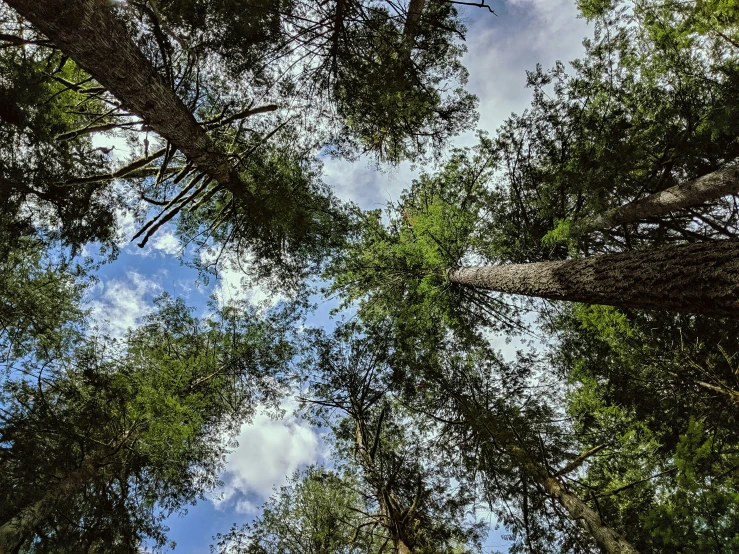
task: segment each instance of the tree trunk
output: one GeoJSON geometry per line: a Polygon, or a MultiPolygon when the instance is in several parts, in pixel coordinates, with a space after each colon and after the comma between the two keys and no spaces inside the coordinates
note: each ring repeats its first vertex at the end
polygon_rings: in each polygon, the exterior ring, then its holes
{"type": "MultiPolygon", "coordinates": [[[[550,497],[554,498],[567,512],[571,519],[585,529],[606,554],[638,554],[637,550],[627,541],[602,521],[598,514],[576,495],[568,491],[560,478],[553,476],[524,449],[517,444],[515,436],[508,431],[506,423],[501,421],[485,407],[480,405],[473,399],[460,394],[446,382],[445,387],[450,395],[457,401],[467,425],[483,437],[486,448],[493,445],[508,454],[523,474],[539,483],[550,497]]],[[[499,456],[499,451],[488,452],[487,456],[496,460],[499,456]]]]}
{"type": "Polygon", "coordinates": [[[34,530],[45,522],[51,515],[57,507],[58,503],[81,491],[90,480],[95,470],[91,464],[86,464],[67,475],[59,482],[51,487],[44,497],[19,511],[16,515],[0,526],[0,554],[10,554],[16,552],[23,543],[33,537],[34,530]]]}
{"type": "Polygon", "coordinates": [[[739,317],[739,240],[719,241],[673,246],[643,251],[636,251],[572,260],[498,266],[466,267],[455,268],[447,270],[447,278],[452,283],[507,293],[552,299],[644,309],[654,309],[704,313],[717,316],[739,317]]]}
{"type": "Polygon", "coordinates": [[[237,198],[246,198],[248,192],[227,156],[218,150],[191,113],[136,46],[123,23],[116,19],[112,2],[108,0],[7,0],[8,4],[40,30],[57,46],[121,101],[126,109],[142,118],[151,129],[168,140],[182,152],[203,172],[226,187],[237,198]]]}
{"type": "Polygon", "coordinates": [[[620,225],[632,223],[649,218],[658,217],[681,209],[695,207],[707,202],[715,200],[727,195],[739,193],[739,167],[728,167],[654,194],[640,200],[607,211],[601,214],[574,224],[571,232],[576,235],[582,235],[599,230],[610,229],[620,225]]]}
{"type": "Polygon", "coordinates": [[[404,37],[407,47],[410,51],[417,32],[421,17],[422,12],[425,6],[425,0],[410,0],[408,7],[408,11],[404,27],[404,37]]]}
{"type": "Polygon", "coordinates": [[[573,520],[579,523],[593,538],[600,547],[608,554],[639,554],[636,549],[608,526],[603,524],[598,514],[577,496],[569,492],[558,478],[547,477],[538,479],[548,494],[557,500],[565,509],[573,520]]]}

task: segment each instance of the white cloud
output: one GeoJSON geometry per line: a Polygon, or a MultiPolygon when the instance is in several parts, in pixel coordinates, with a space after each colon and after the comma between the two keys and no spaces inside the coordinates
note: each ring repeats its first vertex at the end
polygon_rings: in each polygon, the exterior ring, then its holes
{"type": "Polygon", "coordinates": [[[93,319],[101,330],[112,337],[122,337],[129,328],[135,327],[140,318],[151,312],[152,306],[149,298],[161,290],[160,285],[148,278],[134,271],[128,271],[123,278],[116,278],[101,282],[93,291],[93,297],[87,304],[91,310],[93,319]]]}
{"type": "Polygon", "coordinates": [[[283,485],[295,470],[323,459],[326,453],[321,437],[311,425],[294,414],[295,402],[289,402],[282,407],[287,411],[282,419],[272,419],[268,415],[261,413],[255,417],[253,422],[243,425],[237,439],[239,445],[227,458],[226,472],[221,476],[224,486],[213,503],[224,506],[234,506],[237,511],[244,513],[255,513],[262,501],[269,497],[274,487],[283,485]]]}
{"type": "Polygon", "coordinates": [[[179,253],[181,249],[181,244],[179,240],[170,228],[165,227],[157,231],[154,236],[152,241],[150,242],[153,249],[161,252],[167,255],[175,255],[179,253]]]}
{"type": "Polygon", "coordinates": [[[128,210],[121,210],[116,213],[118,229],[118,247],[125,248],[127,252],[131,254],[145,257],[149,257],[157,253],[170,256],[178,255],[181,251],[182,247],[180,242],[173,230],[173,226],[166,225],[156,231],[144,248],[140,248],[137,243],[141,241],[141,237],[137,238],[136,241],[132,241],[133,237],[140,229],[143,224],[137,222],[133,213],[128,210]]]}
{"type": "Polygon", "coordinates": [[[324,161],[324,180],[341,200],[354,202],[364,209],[371,209],[384,208],[388,201],[397,201],[402,190],[407,189],[418,172],[411,169],[409,162],[403,163],[398,168],[384,168],[383,172],[378,171],[373,162],[366,160],[354,162],[339,159],[327,158],[324,161]]]}
{"type": "MultiPolygon", "coordinates": [[[[287,298],[284,294],[275,290],[271,290],[267,284],[256,283],[245,274],[244,268],[248,268],[252,262],[248,259],[238,261],[228,255],[224,255],[219,263],[219,267],[212,292],[220,306],[226,306],[235,302],[244,300],[256,305],[268,308],[287,298]]],[[[201,256],[201,263],[208,264],[208,254],[204,252],[201,256]]]]}
{"type": "MultiPolygon", "coordinates": [[[[498,128],[511,112],[521,113],[530,103],[532,94],[525,88],[526,70],[533,70],[538,62],[546,69],[553,67],[556,61],[568,62],[582,56],[583,52],[582,39],[591,34],[584,19],[579,19],[574,0],[510,0],[505,11],[497,17],[477,17],[469,23],[468,50],[463,62],[470,72],[469,90],[481,98],[479,128],[491,132],[498,128]]],[[[474,134],[469,133],[456,142],[466,145],[475,144],[474,134]]]]}
{"type": "Polygon", "coordinates": [[[122,248],[129,244],[129,243],[136,232],[138,227],[133,212],[129,210],[116,210],[116,219],[118,230],[118,246],[122,248]]]}

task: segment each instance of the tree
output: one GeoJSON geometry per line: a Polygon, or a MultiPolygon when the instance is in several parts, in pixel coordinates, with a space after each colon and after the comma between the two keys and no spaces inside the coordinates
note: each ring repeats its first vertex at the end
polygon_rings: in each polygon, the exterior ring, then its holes
{"type": "Polygon", "coordinates": [[[556,374],[570,383],[566,406],[578,436],[611,441],[619,455],[593,459],[581,481],[595,491],[600,512],[624,529],[630,529],[635,546],[644,551],[666,552],[678,547],[688,552],[730,551],[736,545],[738,521],[733,502],[735,488],[736,402],[731,392],[736,390],[734,322],[700,316],[620,311],[612,308],[576,306],[553,319],[550,328],[559,338],[552,353],[556,374]]]}
{"type": "Polygon", "coordinates": [[[250,307],[226,308],[208,322],[196,321],[182,302],[165,296],[158,298],[158,310],[120,344],[99,338],[78,336],[74,349],[51,361],[22,358],[15,361],[14,377],[3,384],[0,463],[2,499],[0,513],[0,552],[17,552],[23,546],[37,552],[76,551],[103,548],[107,551],[136,552],[145,538],[160,546],[166,541],[162,520],[215,485],[229,439],[254,412],[258,403],[273,404],[280,393],[281,372],[292,351],[284,339],[284,323],[279,316],[261,322],[250,307]]]}
{"type": "Polygon", "coordinates": [[[502,292],[543,298],[647,309],[663,309],[731,316],[739,314],[737,299],[739,267],[734,263],[739,247],[737,241],[723,241],[714,243],[700,243],[640,251],[590,257],[580,260],[556,261],[498,266],[450,268],[447,272],[447,278],[450,283],[502,292]]]}
{"type": "MultiPolygon", "coordinates": [[[[392,500],[386,508],[376,492],[381,514],[394,522],[389,531],[400,552],[423,550],[423,544],[403,535],[408,517],[401,512],[393,518],[391,507],[403,508],[403,499],[414,495],[412,486],[407,492],[393,491],[391,484],[413,483],[412,472],[420,453],[409,454],[398,467],[382,450],[388,437],[378,435],[385,426],[393,435],[402,431],[393,427],[393,412],[402,408],[404,433],[413,433],[410,443],[390,441],[412,450],[421,446],[435,461],[424,461],[423,467],[441,467],[459,483],[458,487],[472,495],[479,475],[489,502],[512,529],[524,536],[530,550],[532,544],[551,546],[562,540],[562,551],[567,551],[567,545],[593,540],[608,553],[637,551],[566,484],[565,476],[577,470],[605,445],[599,445],[580,455],[568,453],[571,442],[559,425],[546,421],[553,418],[554,412],[527,391],[526,373],[532,374],[532,360],[522,359],[519,367],[509,367],[487,349],[463,347],[466,353],[456,353],[441,329],[437,330],[434,350],[408,350],[392,329],[372,327],[358,335],[345,337],[346,343],[326,343],[314,389],[321,394],[311,400],[327,413],[338,407],[349,415],[336,435],[349,443],[364,480],[392,500]],[[390,392],[397,399],[391,404],[383,404],[379,414],[367,411],[374,404],[379,408],[390,392]],[[565,512],[550,511],[545,500],[554,500],[565,512]],[[387,481],[387,468],[397,467],[398,476],[387,481]],[[512,516],[510,502],[519,508],[522,520],[512,516]],[[553,516],[557,522],[546,521],[553,516]]],[[[423,514],[425,493],[415,492],[414,512],[421,521],[415,528],[427,529],[423,514]]],[[[430,521],[438,521],[442,511],[430,521]]]]}
{"type": "Polygon", "coordinates": [[[262,508],[261,514],[251,523],[241,528],[234,528],[227,534],[217,536],[218,544],[210,551],[226,554],[274,552],[280,554],[365,553],[385,551],[382,536],[376,536],[369,530],[366,519],[362,514],[365,509],[365,504],[359,492],[357,483],[348,475],[340,474],[322,467],[310,467],[302,472],[295,472],[286,485],[275,492],[262,508]]]}
{"type": "Polygon", "coordinates": [[[114,253],[115,235],[114,214],[120,203],[115,191],[96,182],[81,183],[73,187],[64,184],[72,178],[85,177],[108,170],[110,162],[107,156],[93,146],[89,135],[80,134],[61,140],[57,138],[78,129],[109,121],[105,115],[111,106],[94,93],[82,73],[57,52],[49,49],[45,40],[29,38],[20,40],[12,23],[17,17],[3,5],[0,9],[4,21],[0,54],[0,70],[7,78],[0,86],[0,211],[4,246],[15,247],[20,239],[32,235],[38,240],[58,242],[78,252],[83,244],[96,240],[114,253]],[[65,83],[80,81],[79,90],[72,90],[65,83]],[[21,41],[13,46],[13,38],[21,41]]]}
{"type": "Polygon", "coordinates": [[[592,218],[581,221],[571,230],[576,234],[584,234],[603,229],[607,229],[665,215],[682,209],[698,207],[707,202],[716,200],[728,195],[739,192],[738,170],[732,166],[703,176],[689,182],[680,184],[623,206],[609,210],[592,218]]]}
{"type": "Polygon", "coordinates": [[[678,204],[663,205],[667,191],[731,172],[738,155],[734,134],[737,78],[736,48],[719,35],[730,20],[716,5],[716,18],[710,25],[709,3],[688,7],[675,2],[595,2],[580,2],[583,12],[594,24],[595,38],[585,42],[586,55],[567,69],[561,63],[548,72],[539,67],[529,73],[528,84],[534,89],[531,109],[509,118],[493,137],[503,176],[493,184],[504,200],[494,209],[498,250],[502,260],[517,263],[567,257],[568,249],[586,255],[679,242],[736,237],[733,186],[718,186],[711,195],[685,195],[678,204]],[[603,219],[621,206],[621,216],[627,208],[637,219],[603,219]]]}
{"type": "MultiPolygon", "coordinates": [[[[145,225],[143,241],[186,207],[200,217],[196,235],[239,243],[235,251],[255,245],[252,254],[257,265],[267,251],[271,257],[263,265],[292,263],[292,270],[299,272],[325,254],[325,238],[331,227],[342,227],[341,217],[329,192],[311,176],[309,188],[298,188],[300,194],[275,197],[297,185],[289,174],[306,173],[316,148],[330,145],[347,156],[360,148],[394,161],[420,154],[429,142],[437,146],[471,122],[475,99],[458,88],[451,95],[440,91],[449,82],[466,78],[458,59],[463,50],[453,43],[463,30],[450,3],[426,9],[426,23],[414,30],[411,61],[396,61],[400,40],[399,22],[383,6],[344,3],[281,7],[265,2],[251,7],[242,2],[202,1],[189,3],[137,2],[115,9],[90,0],[73,3],[11,3],[52,39],[33,40],[39,50],[55,45],[90,71],[101,85],[120,100],[112,122],[78,129],[81,134],[124,129],[130,136],[138,126],[146,134],[142,157],[117,170],[75,180],[78,185],[116,178],[137,179],[150,175],[147,165],[162,158],[156,181],[140,187],[143,204],[165,206],[161,213],[145,225]],[[259,169],[271,163],[275,148],[260,148],[274,137],[283,139],[278,156],[294,163],[288,170],[274,174],[289,181],[262,183],[259,169]],[[279,103],[253,104],[260,95],[297,108],[295,113],[278,114],[253,129],[244,127],[245,119],[279,111],[279,103]],[[149,153],[149,132],[155,132],[167,143],[163,149],[149,153]],[[333,109],[327,112],[316,103],[316,94],[325,95],[333,109]],[[134,44],[132,32],[144,43],[142,51],[134,44]],[[170,172],[174,160],[180,160],[180,171],[170,172]],[[213,63],[229,78],[221,78],[213,63]],[[309,94],[295,83],[307,84],[309,94]]],[[[192,221],[186,226],[185,237],[192,241],[192,221]]],[[[69,87],[79,91],[79,83],[70,82],[69,87]]]]}
{"type": "Polygon", "coordinates": [[[517,326],[513,312],[500,298],[488,295],[487,290],[543,298],[640,308],[700,312],[717,315],[735,315],[737,292],[736,242],[730,240],[672,246],[567,260],[524,264],[486,265],[495,257],[497,247],[486,234],[489,223],[487,209],[496,198],[486,190],[482,176],[488,166],[483,156],[460,153],[438,176],[421,176],[398,204],[388,209],[389,223],[383,223],[378,212],[357,215],[361,229],[352,237],[347,252],[335,260],[327,275],[334,279],[331,291],[339,291],[347,301],[360,300],[364,317],[379,321],[388,316],[417,328],[442,324],[459,334],[476,333],[479,326],[517,326]],[[465,265],[465,259],[480,265],[465,265]]]}
{"type": "Polygon", "coordinates": [[[433,425],[407,412],[401,403],[390,395],[392,376],[381,341],[374,342],[370,339],[353,338],[351,328],[338,330],[334,337],[317,335],[313,342],[314,355],[308,362],[311,395],[305,400],[314,405],[314,419],[328,421],[335,433],[338,449],[349,468],[356,467],[357,477],[367,506],[363,512],[366,518],[362,525],[381,529],[398,554],[442,552],[457,552],[459,548],[478,543],[480,527],[464,521],[466,510],[472,499],[467,488],[460,485],[455,492],[450,485],[451,474],[437,461],[425,455],[434,440],[433,425]],[[338,411],[346,415],[338,417],[331,412],[338,411]]]}
{"type": "Polygon", "coordinates": [[[211,179],[221,183],[240,201],[249,201],[248,192],[227,157],[217,149],[193,115],[160,76],[134,43],[123,23],[116,20],[112,7],[94,1],[58,2],[53,0],[42,2],[12,1],[8,4],[30,21],[66,54],[70,56],[127,106],[131,112],[142,117],[149,127],[167,140],[211,179]]]}
{"type": "MultiPolygon", "coordinates": [[[[439,383],[440,393],[448,396],[452,404],[451,413],[445,413],[447,422],[461,419],[466,428],[461,432],[471,434],[467,441],[477,446],[483,470],[495,475],[506,462],[501,462],[500,457],[504,455],[519,473],[523,490],[519,494],[525,498],[528,493],[526,482],[534,483],[542,488],[545,494],[560,504],[570,519],[585,529],[595,543],[605,552],[612,554],[633,554],[637,552],[628,539],[622,536],[604,521],[598,512],[570,489],[565,480],[566,475],[575,471],[591,456],[604,447],[599,445],[581,454],[558,470],[552,469],[552,452],[542,444],[536,445],[536,435],[530,431],[526,433],[525,426],[531,424],[532,416],[526,417],[524,409],[508,405],[491,395],[489,390],[465,390],[465,385],[485,385],[484,374],[481,379],[474,376],[466,378],[447,367],[444,372],[451,377],[439,383]]],[[[528,527],[527,500],[523,500],[523,516],[528,538],[528,527]]],[[[531,407],[533,413],[537,407],[531,407]]]]}
{"type": "Polygon", "coordinates": [[[334,469],[309,468],[302,474],[295,474],[289,484],[277,491],[265,505],[263,513],[252,523],[218,536],[218,545],[211,549],[224,554],[242,552],[316,553],[333,552],[463,553],[479,544],[481,526],[470,521],[466,514],[472,500],[469,489],[463,484],[452,486],[450,478],[454,473],[428,454],[433,438],[433,424],[409,413],[395,395],[390,393],[392,377],[385,353],[369,338],[352,337],[350,328],[340,328],[332,337],[318,331],[309,331],[301,362],[301,372],[310,385],[302,402],[311,422],[318,425],[328,425],[333,432],[334,450],[334,469]]]}

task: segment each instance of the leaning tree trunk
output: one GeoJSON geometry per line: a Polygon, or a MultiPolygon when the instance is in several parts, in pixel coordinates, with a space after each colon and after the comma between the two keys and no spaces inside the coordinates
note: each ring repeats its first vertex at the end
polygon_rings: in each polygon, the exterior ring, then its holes
{"type": "Polygon", "coordinates": [[[183,103],[164,81],[134,43],[124,24],[116,18],[112,2],[108,0],[5,0],[8,4],[40,30],[58,47],[121,101],[127,110],[141,117],[151,129],[168,140],[202,171],[225,187],[237,198],[247,198],[247,191],[227,156],[217,148],[183,103]]]}
{"type": "Polygon", "coordinates": [[[490,458],[497,459],[501,450],[509,456],[522,473],[539,483],[550,497],[556,500],[565,510],[570,518],[584,529],[606,554],[638,554],[637,550],[619,534],[602,521],[598,513],[577,496],[569,491],[557,474],[551,475],[543,465],[539,463],[523,448],[517,443],[514,435],[507,430],[507,425],[488,410],[472,399],[456,392],[454,387],[446,386],[449,393],[457,402],[467,425],[482,437],[487,449],[495,444],[496,450],[488,454],[490,458]]]}
{"type": "Polygon", "coordinates": [[[594,217],[575,223],[572,227],[572,234],[577,235],[584,235],[595,231],[609,229],[625,224],[634,223],[645,219],[659,217],[678,210],[698,206],[707,202],[716,200],[726,195],[739,193],[739,167],[728,167],[654,194],[642,199],[607,211],[594,217]]]}
{"type": "Polygon", "coordinates": [[[94,474],[95,470],[92,464],[88,463],[67,475],[56,484],[50,483],[47,492],[42,498],[20,510],[17,514],[0,526],[0,554],[10,554],[16,552],[22,544],[34,536],[35,529],[39,528],[56,510],[60,502],[67,499],[83,490],[94,474]]]}
{"type": "Polygon", "coordinates": [[[739,240],[724,240],[597,256],[583,259],[497,266],[466,267],[452,268],[447,271],[447,279],[453,283],[506,293],[561,300],[644,309],[657,309],[704,313],[719,316],[739,317],[739,240]]]}

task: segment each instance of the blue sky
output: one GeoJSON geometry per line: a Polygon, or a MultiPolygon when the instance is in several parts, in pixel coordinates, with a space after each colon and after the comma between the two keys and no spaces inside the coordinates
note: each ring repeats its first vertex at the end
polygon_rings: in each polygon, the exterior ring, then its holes
{"type": "MultiPolygon", "coordinates": [[[[548,69],[558,61],[568,62],[583,55],[582,39],[591,34],[583,19],[578,19],[574,0],[512,0],[490,3],[498,17],[483,9],[462,7],[461,11],[468,27],[466,65],[470,74],[468,88],[480,98],[480,117],[478,128],[492,133],[511,112],[521,113],[530,102],[530,92],[525,88],[526,70],[533,70],[537,63],[548,69]]],[[[327,448],[318,432],[293,414],[294,402],[287,400],[285,418],[277,421],[261,414],[242,428],[238,439],[240,446],[229,456],[222,491],[190,508],[186,516],[169,518],[170,538],[177,543],[176,553],[206,554],[214,535],[251,519],[274,487],[285,483],[286,477],[296,469],[325,460],[327,448]]],[[[226,300],[240,296],[238,272],[226,271],[207,287],[196,285],[197,272],[180,264],[177,255],[179,245],[171,230],[164,226],[143,250],[123,240],[120,257],[114,262],[103,266],[98,275],[100,280],[89,295],[89,306],[99,324],[109,335],[121,335],[151,309],[151,298],[165,290],[204,311],[209,294],[216,293],[226,300]]],[[[324,161],[325,179],[340,198],[353,201],[366,209],[382,207],[390,200],[396,200],[416,173],[408,164],[378,172],[369,159],[353,163],[328,159],[324,161]]],[[[488,540],[486,551],[505,550],[505,543],[495,531],[488,540]]],[[[457,146],[470,146],[476,143],[474,132],[470,132],[456,139],[457,146]]],[[[122,218],[123,233],[129,240],[135,231],[133,219],[122,218]]],[[[310,323],[317,325],[328,324],[327,310],[325,305],[310,323]]],[[[257,289],[246,293],[253,301],[265,298],[265,292],[257,289]]]]}

